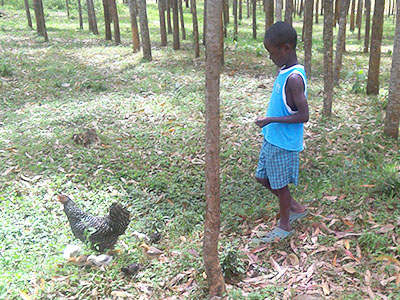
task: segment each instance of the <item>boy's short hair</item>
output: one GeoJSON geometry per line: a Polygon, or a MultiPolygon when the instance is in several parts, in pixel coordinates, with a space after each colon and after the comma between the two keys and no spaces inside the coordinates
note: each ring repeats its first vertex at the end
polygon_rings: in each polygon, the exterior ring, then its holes
{"type": "Polygon", "coordinates": [[[276,46],[280,46],[287,43],[292,45],[295,50],[297,43],[297,33],[295,29],[288,23],[286,22],[280,21],[275,23],[266,31],[264,38],[264,43],[265,43],[267,39],[272,45],[276,46]]]}

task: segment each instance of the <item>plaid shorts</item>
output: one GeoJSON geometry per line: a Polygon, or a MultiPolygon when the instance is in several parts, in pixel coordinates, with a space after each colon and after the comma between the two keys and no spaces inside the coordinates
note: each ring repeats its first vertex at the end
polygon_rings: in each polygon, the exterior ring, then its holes
{"type": "Polygon", "coordinates": [[[291,183],[298,184],[299,170],[299,152],[295,151],[289,151],[278,147],[264,140],[260,153],[259,160],[255,176],[258,178],[268,179],[272,189],[279,189],[284,187],[291,183]]]}

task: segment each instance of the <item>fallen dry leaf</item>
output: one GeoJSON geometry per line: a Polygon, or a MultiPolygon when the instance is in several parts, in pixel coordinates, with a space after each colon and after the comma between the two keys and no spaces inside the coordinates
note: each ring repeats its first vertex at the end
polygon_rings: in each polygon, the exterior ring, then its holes
{"type": "Polygon", "coordinates": [[[343,268],[347,273],[352,274],[356,273],[356,271],[354,267],[353,268],[352,264],[346,264],[348,265],[344,265],[343,268]]]}
{"type": "Polygon", "coordinates": [[[399,267],[400,265],[400,261],[393,257],[388,255],[383,255],[376,258],[377,261],[389,261],[398,265],[399,267]]]}
{"type": "Polygon", "coordinates": [[[395,227],[395,226],[391,224],[388,224],[378,230],[377,233],[381,233],[383,234],[393,230],[395,227]]]}
{"type": "Polygon", "coordinates": [[[328,296],[330,294],[330,290],[329,286],[327,282],[323,282],[321,285],[322,289],[323,289],[324,295],[328,296]]]}
{"type": "Polygon", "coordinates": [[[287,258],[292,266],[297,266],[299,263],[299,259],[296,254],[292,253],[288,255],[287,258]]]}
{"type": "Polygon", "coordinates": [[[20,297],[24,300],[30,300],[32,299],[31,296],[24,292],[25,291],[19,290],[20,297]]]}

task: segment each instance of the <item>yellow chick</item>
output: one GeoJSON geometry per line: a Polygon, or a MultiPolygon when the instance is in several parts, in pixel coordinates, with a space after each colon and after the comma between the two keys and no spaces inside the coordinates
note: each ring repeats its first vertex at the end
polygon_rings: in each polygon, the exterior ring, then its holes
{"type": "Polygon", "coordinates": [[[143,242],[140,246],[142,249],[145,256],[150,259],[156,259],[160,257],[164,252],[152,246],[150,246],[144,243],[143,242]]]}
{"type": "Polygon", "coordinates": [[[72,257],[68,258],[67,262],[80,266],[86,266],[91,264],[90,260],[89,262],[88,259],[88,255],[83,255],[76,257],[72,257]]]}
{"type": "Polygon", "coordinates": [[[95,255],[91,255],[86,259],[90,262],[98,266],[108,266],[112,263],[113,259],[113,257],[109,255],[103,254],[97,256],[95,255]]]}

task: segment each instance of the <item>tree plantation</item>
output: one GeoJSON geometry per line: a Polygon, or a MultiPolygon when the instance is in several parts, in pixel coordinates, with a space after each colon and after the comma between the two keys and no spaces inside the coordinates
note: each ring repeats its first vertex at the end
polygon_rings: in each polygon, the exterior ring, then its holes
{"type": "MultiPolygon", "coordinates": [[[[395,0],[26,0],[0,0],[0,270],[0,299],[354,299],[398,299],[400,294],[400,162],[399,137],[400,103],[400,2],[395,0]],[[279,77],[292,67],[284,54],[304,66],[304,73],[294,73],[300,80],[300,94],[308,107],[304,127],[304,150],[299,153],[299,183],[290,187],[290,203],[297,201],[306,207],[306,212],[284,211],[280,188],[271,188],[269,176],[266,180],[272,193],[256,182],[264,137],[260,130],[260,117],[271,118],[269,107],[281,87],[279,77]],[[270,27],[291,25],[297,33],[297,45],[293,50],[287,34],[276,36],[285,42],[274,44],[270,27]],[[266,238],[286,223],[294,225],[288,235],[266,242],[266,238]]],[[[283,84],[283,103],[294,119],[302,113],[298,97],[293,88],[293,74],[283,84]]]]}

